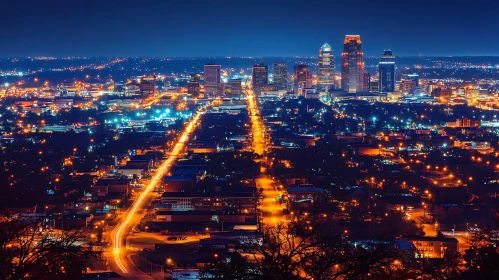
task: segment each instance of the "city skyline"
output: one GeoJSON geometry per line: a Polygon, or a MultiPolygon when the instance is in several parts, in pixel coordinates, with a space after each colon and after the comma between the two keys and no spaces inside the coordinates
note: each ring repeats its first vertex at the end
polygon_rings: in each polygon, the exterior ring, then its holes
{"type": "Polygon", "coordinates": [[[342,39],[345,34],[360,34],[363,38],[366,56],[377,55],[384,49],[392,49],[399,56],[469,56],[499,55],[497,47],[498,39],[491,35],[499,26],[493,15],[499,4],[489,0],[478,0],[471,5],[465,1],[440,1],[436,3],[424,0],[410,8],[396,1],[371,1],[359,0],[356,6],[340,1],[320,1],[320,5],[302,5],[297,1],[287,1],[285,13],[280,13],[282,4],[278,1],[254,1],[244,8],[228,1],[207,2],[199,1],[169,3],[153,0],[138,10],[136,3],[129,1],[73,1],[69,3],[57,0],[47,3],[32,1],[17,3],[10,2],[5,4],[6,15],[0,20],[0,30],[9,43],[0,45],[0,57],[39,56],[154,56],[166,57],[213,56],[316,56],[316,46],[328,42],[336,54],[340,52],[342,39]],[[295,28],[287,28],[298,17],[305,19],[295,28]],[[325,17],[326,12],[335,10],[334,17],[325,17]],[[297,35],[306,31],[306,40],[297,35]],[[31,6],[29,10],[24,9],[24,5],[31,6]]]}
{"type": "Polygon", "coordinates": [[[165,1],[95,0],[27,0],[4,2],[0,28],[3,39],[0,46],[0,194],[1,279],[46,280],[86,279],[157,280],[191,279],[290,280],[331,279],[417,279],[428,280],[499,279],[499,169],[499,40],[497,36],[499,0],[421,0],[414,2],[395,0],[310,0],[255,0],[247,2],[220,0],[165,1]]]}

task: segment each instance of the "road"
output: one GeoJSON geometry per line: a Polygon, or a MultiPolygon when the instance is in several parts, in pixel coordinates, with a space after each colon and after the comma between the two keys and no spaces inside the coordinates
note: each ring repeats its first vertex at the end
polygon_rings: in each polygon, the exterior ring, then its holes
{"type": "MultiPolygon", "coordinates": [[[[260,202],[260,209],[264,214],[263,223],[268,226],[275,226],[280,223],[284,222],[284,217],[283,210],[286,206],[277,202],[276,199],[281,192],[274,188],[275,184],[271,177],[264,173],[256,179],[256,184],[258,189],[263,189],[262,195],[265,197],[260,202]]],[[[268,148],[265,136],[266,131],[265,126],[262,120],[256,97],[253,93],[249,92],[247,96],[248,108],[250,117],[253,140],[252,146],[255,153],[261,156],[265,154],[268,148]]]]}
{"type": "Polygon", "coordinates": [[[266,226],[276,226],[280,223],[285,223],[285,216],[282,211],[286,208],[286,204],[280,204],[276,199],[281,192],[274,189],[273,181],[268,175],[263,175],[257,178],[256,184],[258,189],[262,188],[263,190],[262,195],[263,193],[264,198],[260,200],[260,209],[264,214],[263,221],[266,226]]]}
{"type": "Polygon", "coordinates": [[[266,152],[267,148],[265,137],[265,127],[261,118],[259,109],[257,103],[256,97],[253,93],[249,92],[246,99],[248,103],[248,109],[250,118],[251,126],[253,137],[253,141],[252,145],[255,153],[261,156],[266,152]]]}
{"type": "Polygon", "coordinates": [[[169,171],[184,148],[189,138],[190,133],[194,130],[200,118],[201,114],[197,113],[187,125],[178,140],[167,159],[162,162],[149,182],[130,207],[123,215],[111,234],[113,250],[113,255],[109,260],[112,268],[125,279],[152,279],[134,266],[134,264],[128,258],[126,248],[126,239],[128,234],[133,227],[139,223],[144,214],[144,210],[155,197],[153,191],[156,186],[160,183],[164,175],[169,171]]]}

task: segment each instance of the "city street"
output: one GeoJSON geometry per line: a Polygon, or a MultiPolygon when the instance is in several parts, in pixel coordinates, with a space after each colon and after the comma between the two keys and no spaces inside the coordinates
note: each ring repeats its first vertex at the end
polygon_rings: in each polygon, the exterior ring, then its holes
{"type": "Polygon", "coordinates": [[[197,113],[187,125],[171,152],[169,157],[159,166],[150,181],[126,212],[124,212],[120,220],[114,229],[111,234],[113,250],[113,256],[108,258],[112,269],[124,277],[124,279],[152,279],[146,275],[133,264],[128,257],[126,246],[126,239],[131,229],[139,223],[144,213],[144,208],[148,206],[155,196],[153,192],[154,188],[160,183],[164,175],[168,172],[175,162],[177,158],[182,152],[189,138],[190,133],[193,131],[200,117],[200,113],[197,113]]]}
{"type": "MultiPolygon", "coordinates": [[[[262,194],[264,198],[260,200],[260,210],[263,214],[263,224],[270,226],[274,226],[284,221],[283,209],[286,207],[285,204],[278,203],[276,199],[280,193],[274,187],[274,181],[265,173],[265,169],[262,167],[263,173],[256,181],[257,189],[263,189],[262,194]]],[[[247,100],[253,137],[253,149],[258,155],[262,156],[267,150],[267,143],[265,137],[265,127],[261,118],[255,94],[250,92],[247,96],[247,100]]]]}
{"type": "Polygon", "coordinates": [[[260,200],[260,210],[264,213],[263,218],[263,223],[267,226],[275,226],[280,223],[284,222],[285,216],[283,213],[283,209],[287,208],[285,204],[281,204],[275,199],[279,196],[280,192],[274,189],[273,180],[269,176],[265,175],[261,175],[257,180],[257,187],[258,189],[262,188],[263,190],[262,195],[263,193],[264,198],[260,200]]]}
{"type": "Polygon", "coordinates": [[[197,279],[249,280],[374,279],[499,279],[499,174],[499,40],[496,34],[499,1],[382,1],[313,1],[175,1],[153,0],[143,4],[132,1],[27,1],[5,1],[2,30],[6,43],[1,45],[0,70],[0,229],[2,235],[0,279],[79,279],[174,280],[197,279]]]}

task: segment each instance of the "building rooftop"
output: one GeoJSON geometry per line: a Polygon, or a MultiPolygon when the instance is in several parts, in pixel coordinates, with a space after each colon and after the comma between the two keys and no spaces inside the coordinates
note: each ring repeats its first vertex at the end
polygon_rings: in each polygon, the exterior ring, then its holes
{"type": "Polygon", "coordinates": [[[101,178],[97,180],[97,182],[93,185],[96,186],[103,186],[121,184],[127,184],[131,182],[131,179],[125,178],[101,178]]]}
{"type": "Polygon", "coordinates": [[[233,213],[226,211],[210,211],[202,210],[182,211],[175,211],[161,210],[156,211],[156,215],[180,215],[184,216],[201,215],[209,215],[216,216],[216,215],[220,216],[239,215],[245,215],[242,213],[233,213]]]}
{"type": "Polygon", "coordinates": [[[228,198],[230,197],[249,198],[254,197],[254,194],[250,192],[223,192],[208,191],[204,192],[164,192],[162,196],[163,198],[170,197],[189,197],[193,198],[196,197],[203,198],[220,197],[224,197],[228,198]]]}
{"type": "Polygon", "coordinates": [[[451,242],[456,242],[457,244],[458,240],[456,238],[448,237],[421,236],[405,236],[407,237],[402,237],[403,240],[420,241],[432,241],[451,242]]]}
{"type": "Polygon", "coordinates": [[[316,187],[289,187],[287,190],[288,193],[295,193],[312,192],[316,192],[320,193],[324,192],[324,189],[316,187]]]}

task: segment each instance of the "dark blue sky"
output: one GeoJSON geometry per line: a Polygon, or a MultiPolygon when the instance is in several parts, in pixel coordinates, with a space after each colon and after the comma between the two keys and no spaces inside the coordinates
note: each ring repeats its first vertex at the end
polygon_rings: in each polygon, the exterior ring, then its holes
{"type": "Polygon", "coordinates": [[[382,0],[330,0],[326,1],[310,0],[248,0],[204,0],[143,0],[88,0],[6,1],[1,4],[0,29],[0,57],[36,55],[61,56],[162,56],[316,56],[319,48],[324,42],[328,42],[337,56],[341,52],[344,34],[361,34],[365,54],[379,56],[384,49],[389,48],[397,55],[499,55],[499,0],[382,0]]]}

